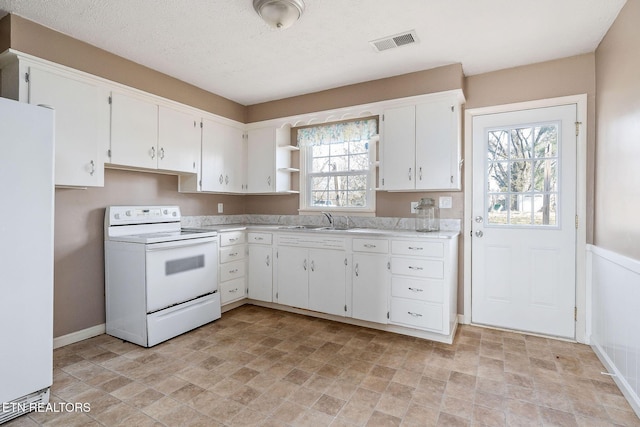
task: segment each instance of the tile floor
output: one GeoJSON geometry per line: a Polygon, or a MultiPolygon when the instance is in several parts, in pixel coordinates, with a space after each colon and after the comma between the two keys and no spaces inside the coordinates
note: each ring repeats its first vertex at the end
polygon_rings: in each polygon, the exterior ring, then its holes
{"type": "Polygon", "coordinates": [[[148,426],[442,426],[606,426],[610,425],[639,426],[640,422],[612,380],[601,374],[603,367],[589,346],[469,326],[460,326],[453,346],[247,305],[224,314],[222,319],[149,349],[103,335],[55,350],[52,402],[90,403],[90,413],[31,413],[5,424],[11,427],[40,425],[53,426],[99,425],[148,426]]]}

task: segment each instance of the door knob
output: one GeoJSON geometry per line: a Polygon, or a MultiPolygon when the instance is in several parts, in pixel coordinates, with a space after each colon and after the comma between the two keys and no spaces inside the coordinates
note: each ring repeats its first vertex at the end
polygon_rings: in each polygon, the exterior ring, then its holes
{"type": "Polygon", "coordinates": [[[478,237],[483,237],[483,231],[481,230],[479,230],[475,232],[475,235],[478,237]]]}

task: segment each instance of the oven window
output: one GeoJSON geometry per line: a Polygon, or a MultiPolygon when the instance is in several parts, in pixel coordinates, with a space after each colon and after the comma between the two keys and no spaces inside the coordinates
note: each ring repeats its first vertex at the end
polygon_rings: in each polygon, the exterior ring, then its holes
{"type": "Polygon", "coordinates": [[[204,255],[195,256],[179,259],[167,261],[165,264],[165,275],[170,275],[179,273],[204,267],[205,262],[204,255]]]}

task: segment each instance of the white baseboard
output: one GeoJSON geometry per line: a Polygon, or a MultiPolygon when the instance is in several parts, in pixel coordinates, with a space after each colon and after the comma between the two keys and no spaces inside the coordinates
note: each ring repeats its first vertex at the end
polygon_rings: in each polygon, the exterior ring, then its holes
{"type": "Polygon", "coordinates": [[[88,328],[55,338],[53,340],[53,348],[55,349],[81,341],[90,338],[106,333],[106,324],[100,324],[95,326],[88,328]]]}

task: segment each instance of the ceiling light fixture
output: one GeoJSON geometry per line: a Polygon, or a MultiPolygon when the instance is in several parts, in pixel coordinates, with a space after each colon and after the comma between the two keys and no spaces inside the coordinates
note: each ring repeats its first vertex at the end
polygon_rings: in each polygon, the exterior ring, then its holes
{"type": "Polygon", "coordinates": [[[253,0],[253,7],[261,18],[269,25],[274,28],[281,29],[287,28],[294,24],[299,19],[303,12],[305,7],[303,0],[253,0]]]}

